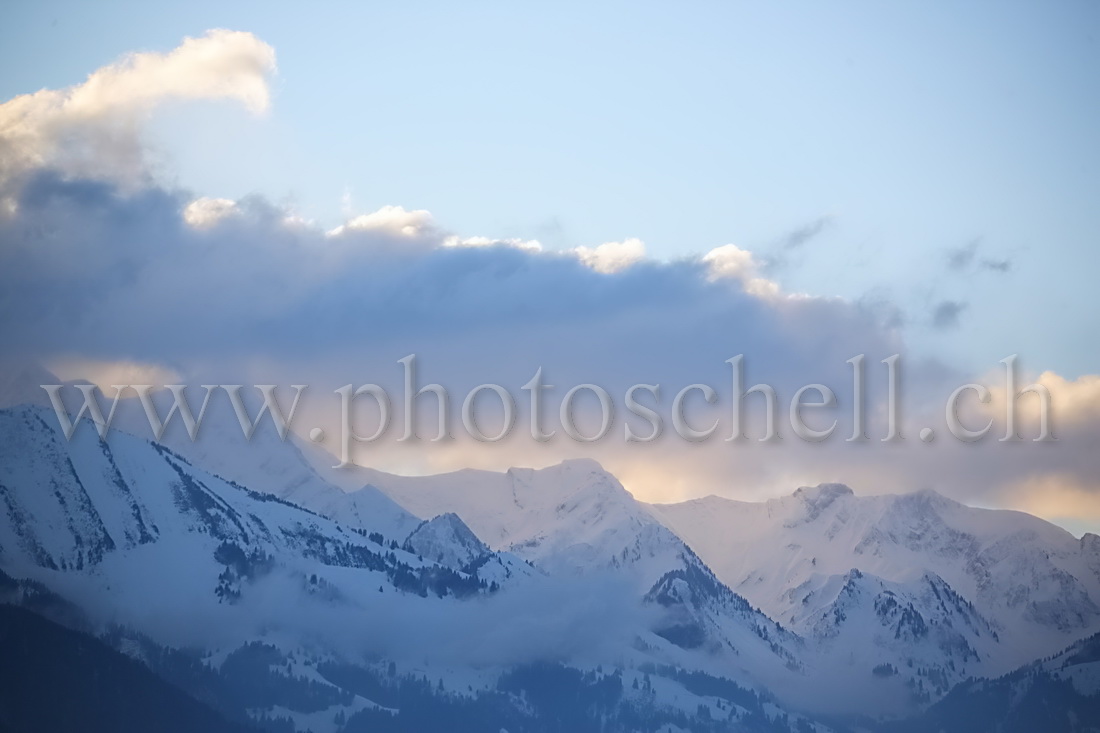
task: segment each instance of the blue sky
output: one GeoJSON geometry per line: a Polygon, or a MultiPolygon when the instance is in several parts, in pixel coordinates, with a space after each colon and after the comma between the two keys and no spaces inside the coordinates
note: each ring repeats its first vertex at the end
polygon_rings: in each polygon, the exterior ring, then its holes
{"type": "Polygon", "coordinates": [[[1092,284],[1100,257],[1100,7],[1093,3],[838,3],[553,6],[404,4],[319,5],[194,2],[168,9],[133,3],[42,3],[9,8],[0,35],[0,97],[67,86],[130,50],[169,51],[183,38],[216,26],[249,31],[276,48],[279,66],[271,112],[260,120],[231,105],[212,102],[160,111],[148,135],[161,152],[163,171],[186,188],[232,199],[258,192],[328,226],[389,203],[429,210],[450,229],[468,235],[537,239],[550,248],[586,247],[637,236],[657,259],[697,254],[730,241],[776,263],[769,274],[790,291],[892,301],[904,312],[909,344],[970,369],[992,368],[1006,354],[1019,352],[1028,368],[1073,376],[1096,371],[1100,305],[1092,284]],[[824,220],[820,232],[800,247],[784,249],[789,234],[824,220]],[[969,267],[950,268],[951,253],[977,242],[969,267]],[[944,303],[955,318],[932,325],[944,303]],[[982,262],[1010,263],[1007,273],[982,266],[982,262]]]}

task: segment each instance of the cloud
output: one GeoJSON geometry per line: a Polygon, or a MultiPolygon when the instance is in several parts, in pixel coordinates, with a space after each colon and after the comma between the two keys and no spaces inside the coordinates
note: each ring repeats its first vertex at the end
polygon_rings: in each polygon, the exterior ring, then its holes
{"type": "MultiPolygon", "coordinates": [[[[1050,395],[1050,413],[1056,436],[1060,432],[1076,432],[1094,422],[1100,421],[1100,375],[1084,375],[1072,380],[1051,371],[1045,371],[1032,380],[1050,395]]],[[[1015,399],[1015,408],[1022,425],[1021,432],[1038,433],[1038,424],[1041,417],[1041,399],[1029,394],[1015,399]]],[[[993,380],[990,406],[986,413],[1003,416],[1009,397],[1007,387],[998,380],[993,380]]]]}
{"type": "Polygon", "coordinates": [[[248,33],[212,29],[200,38],[186,38],[179,47],[167,53],[134,53],[93,73],[83,83],[61,90],[45,90],[17,97],[0,106],[0,184],[29,170],[51,167],[73,176],[103,178],[132,183],[145,174],[140,128],[154,108],[169,100],[225,99],[239,102],[254,113],[264,113],[270,105],[269,80],[276,67],[274,49],[248,33]]]}
{"type": "Polygon", "coordinates": [[[594,248],[580,247],[574,250],[580,261],[597,272],[608,274],[615,273],[625,269],[644,259],[646,251],[644,243],[635,237],[619,242],[610,242],[602,244],[594,248]]]}
{"type": "MultiPolygon", "coordinates": [[[[0,336],[8,354],[72,366],[68,375],[112,381],[136,369],[141,382],[310,384],[302,430],[319,425],[328,433],[339,409],[332,390],[345,384],[377,383],[401,395],[401,357],[417,353],[420,385],[438,381],[453,395],[452,417],[470,389],[482,383],[499,383],[517,397],[517,428],[525,427],[532,413],[522,387],[541,366],[547,388],[546,426],[558,434],[541,444],[520,430],[501,444],[481,444],[461,436],[437,443],[388,441],[360,446],[359,461],[382,469],[423,472],[470,466],[546,465],[567,457],[594,456],[646,500],[669,500],[711,493],[763,499],[805,484],[839,480],[867,493],[933,487],[959,499],[1021,506],[1020,486],[1061,486],[1064,497],[1100,497],[1095,436],[1100,428],[1095,377],[1070,381],[1044,374],[1064,429],[1057,444],[961,444],[943,436],[928,444],[912,437],[925,424],[942,436],[945,397],[975,377],[906,351],[895,307],[885,298],[855,302],[786,293],[764,276],[754,255],[732,243],[674,261],[652,261],[638,239],[561,252],[543,251],[532,242],[450,231],[427,211],[394,205],[353,217],[329,232],[261,198],[215,199],[157,184],[144,168],[139,125],[150,105],[171,96],[231,98],[261,109],[267,105],[266,81],[275,64],[269,48],[248,34],[213,32],[170,53],[134,56],[90,77],[108,80],[89,87],[106,102],[79,116],[66,105],[73,89],[15,99],[35,113],[13,118],[11,103],[0,106],[5,156],[26,141],[17,173],[0,182],[0,336]],[[764,419],[759,394],[746,398],[748,440],[728,441],[733,384],[727,358],[745,354],[745,387],[763,381],[776,389],[781,423],[798,388],[815,382],[835,390],[840,405],[816,419],[839,421],[833,440],[803,444],[786,429],[780,441],[758,443],[764,419]],[[633,384],[660,384],[656,406],[668,428],[672,399],[680,389],[699,382],[713,386],[720,404],[707,404],[694,392],[688,418],[700,427],[719,420],[717,437],[699,445],[667,436],[651,444],[628,444],[622,439],[625,423],[646,432],[623,408],[625,390],[633,384]],[[568,388],[587,382],[606,388],[619,406],[608,439],[592,444],[573,443],[561,431],[556,408],[568,388]],[[885,357],[904,354],[904,442],[883,445],[885,357]],[[843,442],[852,430],[851,359],[862,353],[867,361],[867,442],[843,442]],[[122,150],[92,145],[121,119],[126,130],[122,150]],[[104,167],[87,166],[98,155],[104,167]]],[[[944,300],[931,313],[939,328],[955,325],[966,303],[944,300]]],[[[948,260],[971,269],[980,255],[976,241],[948,260]]],[[[978,425],[995,413],[966,413],[978,425]]],[[[395,403],[394,436],[400,425],[400,405],[395,403]]]]}
{"type": "MultiPolygon", "coordinates": [[[[1096,532],[1100,518],[1100,455],[1095,449],[1095,436],[1100,434],[1100,375],[1083,375],[1073,380],[1049,371],[1035,375],[1016,368],[1015,394],[1008,392],[1007,367],[1000,367],[970,380],[990,388],[990,400],[982,404],[971,392],[956,412],[968,429],[979,430],[989,424],[989,433],[977,443],[962,443],[937,437],[927,452],[929,459],[919,469],[924,482],[954,497],[982,505],[1011,507],[1066,524],[1079,532],[1086,526],[1096,532]],[[1041,434],[1043,391],[1050,395],[1046,413],[1053,441],[1035,441],[1041,434]],[[1015,438],[1007,430],[1010,405],[1014,415],[1015,438]],[[1033,384],[1039,386],[1040,394],[1022,391],[1033,384]]],[[[937,425],[937,435],[944,436],[942,409],[934,401],[914,416],[918,424],[937,425]]]]}
{"type": "Polygon", "coordinates": [[[823,216],[788,233],[782,240],[782,247],[789,250],[801,247],[816,237],[832,225],[832,218],[827,216],[823,216]]]}
{"type": "Polygon", "coordinates": [[[967,269],[973,262],[977,252],[978,247],[980,243],[980,239],[974,239],[964,245],[949,251],[947,260],[949,269],[960,271],[967,269]]]}
{"type": "Polygon", "coordinates": [[[949,329],[958,327],[959,323],[960,315],[968,308],[968,304],[964,302],[951,300],[943,300],[936,304],[932,310],[931,319],[932,326],[937,329],[949,329]]]}
{"type": "Polygon", "coordinates": [[[763,272],[772,273],[792,267],[797,267],[799,259],[803,256],[801,252],[805,245],[833,226],[834,222],[833,218],[829,216],[822,216],[790,231],[773,243],[762,256],[759,267],[763,272]]]}
{"type": "Polygon", "coordinates": [[[1017,480],[1008,484],[1004,492],[1006,501],[1018,509],[1065,525],[1078,531],[1082,526],[1091,527],[1094,532],[1097,524],[1100,520],[1100,491],[1095,484],[1084,481],[1073,472],[1061,472],[1054,470],[1017,480]]]}
{"type": "Polygon", "coordinates": [[[772,281],[757,276],[760,267],[751,253],[732,244],[728,244],[711,250],[703,258],[703,262],[707,265],[709,278],[713,280],[730,279],[740,281],[747,291],[755,295],[766,297],[778,295],[779,291],[778,285],[772,281]]]}
{"type": "Polygon", "coordinates": [[[997,260],[993,259],[983,259],[980,264],[981,267],[986,270],[999,273],[1008,273],[1012,268],[1012,262],[1007,259],[1001,259],[997,260]]]}
{"type": "Polygon", "coordinates": [[[1009,272],[1012,268],[1012,260],[1005,258],[978,258],[979,251],[982,241],[980,237],[974,239],[962,246],[949,250],[947,254],[947,263],[948,269],[958,272],[965,272],[974,269],[982,270],[1001,274],[1009,272]]]}
{"type": "MultiPolygon", "coordinates": [[[[523,401],[521,386],[543,367],[550,420],[557,422],[556,403],[572,385],[595,382],[613,394],[618,407],[611,438],[593,446],[575,445],[559,432],[546,446],[518,436],[505,445],[479,446],[466,439],[430,446],[417,442],[364,447],[360,460],[384,469],[437,470],[472,464],[501,469],[516,462],[543,466],[582,451],[619,470],[627,466],[698,464],[709,476],[684,470],[684,476],[710,491],[729,472],[727,447],[717,439],[711,448],[716,464],[688,457],[680,443],[639,453],[622,447],[625,390],[635,383],[660,384],[666,425],[671,398],[685,385],[707,382],[729,397],[731,374],[726,359],[745,353],[749,380],[768,381],[787,398],[801,385],[819,381],[841,390],[851,380],[846,360],[862,352],[875,362],[902,348],[876,309],[835,299],[788,296],[758,274],[752,254],[728,244],[699,257],[665,263],[637,257],[635,247],[605,249],[599,271],[573,253],[548,252],[448,233],[427,213],[391,207],[330,233],[304,222],[288,222],[285,212],[260,199],[194,205],[194,195],[151,186],[129,194],[109,183],[75,180],[42,170],[19,191],[19,216],[0,224],[0,339],[11,351],[53,363],[60,358],[159,365],[180,374],[184,383],[311,384],[307,426],[324,425],[339,414],[331,392],[342,384],[376,382],[398,396],[402,387],[398,358],[417,353],[422,383],[439,382],[454,396],[453,416],[468,390],[482,383],[502,384],[523,401]],[[219,212],[197,225],[195,212],[219,212]]],[[[740,476],[762,478],[755,451],[740,476]]],[[[519,426],[530,416],[526,402],[516,405],[519,426]]]]}
{"type": "Polygon", "coordinates": [[[237,211],[236,202],[230,199],[201,197],[189,203],[183,210],[183,219],[190,226],[197,229],[204,229],[213,226],[226,217],[231,216],[237,211]]]}
{"type": "Polygon", "coordinates": [[[113,385],[123,385],[146,384],[157,387],[169,384],[178,384],[182,378],[178,373],[161,365],[128,361],[103,361],[62,357],[52,361],[47,365],[50,371],[63,381],[78,380],[85,380],[97,385],[106,395],[114,395],[113,385]]]}
{"type": "Polygon", "coordinates": [[[450,235],[443,240],[442,245],[448,247],[486,247],[501,246],[536,252],[542,250],[542,244],[536,240],[524,240],[515,238],[497,239],[482,236],[466,237],[461,237],[457,235],[450,235]]]}
{"type": "Polygon", "coordinates": [[[423,210],[409,211],[400,206],[388,205],[374,212],[354,217],[345,223],[327,232],[328,236],[337,237],[346,233],[359,232],[376,232],[397,237],[414,238],[430,232],[435,228],[434,220],[430,212],[423,210]]]}

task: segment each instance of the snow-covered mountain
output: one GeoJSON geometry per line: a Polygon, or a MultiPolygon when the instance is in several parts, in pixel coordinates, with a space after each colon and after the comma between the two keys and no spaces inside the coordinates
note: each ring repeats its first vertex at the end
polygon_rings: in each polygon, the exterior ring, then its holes
{"type": "Polygon", "coordinates": [[[1022,513],[972,509],[929,491],[897,496],[859,497],[839,483],[802,488],[787,497],[756,504],[713,497],[671,505],[646,505],[635,498],[593,461],[570,461],[543,470],[513,469],[504,473],[467,470],[430,477],[402,477],[364,469],[362,476],[399,504],[421,517],[453,512],[492,548],[511,551],[554,575],[580,575],[610,569],[632,580],[664,614],[654,629],[677,646],[699,651],[736,650],[733,661],[722,662],[756,680],[779,686],[795,679],[807,704],[834,711],[859,703],[863,709],[893,714],[937,699],[967,677],[1003,673],[1099,629],[1100,559],[1090,534],[1079,541],[1051,524],[1022,513]],[[876,691],[870,698],[856,693],[851,678],[876,691]],[[783,659],[790,676],[777,671],[774,661],[783,659]],[[755,656],[764,640],[771,652],[755,656]]]}
{"type": "MultiPolygon", "coordinates": [[[[205,414],[196,440],[191,439],[179,417],[169,419],[158,442],[208,472],[259,492],[272,494],[351,526],[401,541],[422,521],[370,486],[349,494],[320,474],[311,459],[319,449],[291,433],[281,438],[270,419],[258,421],[252,433],[246,436],[234,413],[226,402],[215,399],[205,414]]],[[[81,407],[82,395],[72,386],[78,382],[64,382],[41,366],[31,363],[20,363],[0,372],[0,408],[28,405],[49,408],[47,420],[52,426],[57,424],[48,395],[41,385],[63,384],[60,395],[70,415],[75,416],[81,407]]],[[[150,427],[144,407],[134,391],[124,390],[113,415],[112,432],[127,433],[133,436],[150,436],[150,427]]],[[[170,394],[164,390],[154,390],[150,397],[159,416],[167,416],[172,406],[170,394]]],[[[106,415],[112,398],[99,397],[106,415]]]]}
{"type": "MultiPolygon", "coordinates": [[[[499,685],[522,694],[526,662],[565,661],[587,668],[615,664],[615,690],[625,675],[631,692],[616,692],[616,714],[688,721],[703,707],[738,721],[780,710],[745,687],[760,669],[783,669],[796,655],[784,645],[798,642],[719,583],[681,543],[677,547],[694,571],[692,585],[701,577],[716,595],[705,604],[689,603],[708,648],[700,650],[697,638],[679,638],[668,617],[679,612],[678,599],[634,596],[635,580],[616,581],[613,562],[587,579],[551,575],[516,556],[485,545],[456,514],[441,513],[418,523],[404,538],[344,525],[267,493],[258,492],[196,466],[169,448],[116,430],[104,443],[86,421],[67,442],[50,409],[26,405],[0,411],[0,571],[16,591],[0,594],[18,603],[51,593],[85,615],[89,628],[110,634],[115,645],[159,671],[195,683],[235,686],[233,669],[243,669],[293,700],[239,690],[235,700],[255,699],[240,714],[253,721],[285,718],[300,729],[340,731],[347,720],[402,714],[382,702],[399,699],[428,671],[438,682],[433,698],[491,700],[499,685]],[[177,648],[202,650],[190,661],[174,658],[177,648]],[[722,670],[724,678],[707,676],[705,668],[722,670]],[[683,678],[684,662],[699,672],[683,678]],[[191,679],[197,663],[204,681],[191,679]]],[[[604,678],[597,674],[572,681],[579,694],[604,678]]],[[[651,520],[649,528],[674,547],[679,540],[651,520]]],[[[509,715],[532,715],[518,700],[509,715]]],[[[666,573],[655,588],[674,583],[666,573]]]]}
{"type": "Polygon", "coordinates": [[[233,601],[270,568],[297,580],[331,572],[334,587],[350,600],[361,593],[356,587],[402,586],[443,596],[483,592],[475,573],[462,574],[421,559],[396,545],[386,548],[380,541],[270,495],[257,492],[197,468],[167,448],[121,432],[102,443],[91,429],[80,430],[67,442],[46,409],[24,406],[0,411],[0,558],[7,573],[103,596],[78,599],[125,611],[129,600],[178,606],[183,613],[187,606],[215,605],[230,593],[233,601]],[[346,583],[348,570],[362,572],[354,583],[346,583]]]}
{"type": "Polygon", "coordinates": [[[470,566],[491,552],[463,522],[458,516],[452,513],[445,513],[420,523],[406,538],[404,546],[410,551],[444,566],[459,569],[470,566]]]}
{"type": "Polygon", "coordinates": [[[684,543],[651,515],[620,483],[593,460],[573,460],[541,470],[515,468],[503,473],[469,470],[426,477],[403,477],[365,469],[369,487],[375,487],[417,516],[431,517],[446,513],[458,515],[480,539],[494,549],[511,551],[551,573],[569,575],[614,569],[635,576],[643,593],[665,573],[683,566],[684,543]]]}
{"type": "MultiPolygon", "coordinates": [[[[999,635],[972,605],[931,572],[907,583],[890,582],[854,569],[843,576],[817,576],[792,592],[804,599],[793,623],[816,653],[818,667],[828,670],[834,679],[864,680],[864,684],[877,690],[874,700],[860,705],[865,712],[903,709],[907,703],[933,701],[963,680],[986,673],[988,662],[1001,642],[999,635]]],[[[832,686],[825,680],[821,690],[827,690],[832,686]]]]}
{"type": "Polygon", "coordinates": [[[824,634],[828,619],[817,612],[824,589],[847,584],[852,570],[877,578],[895,593],[924,596],[929,602],[913,604],[926,624],[943,615],[938,599],[927,594],[927,582],[948,590],[968,605],[952,623],[961,633],[967,626],[966,617],[972,609],[996,635],[968,642],[983,662],[982,672],[999,673],[1054,651],[1100,628],[1100,538],[1087,534],[1080,540],[1050,523],[1020,512],[969,508],[929,490],[911,494],[856,497],[847,486],[828,484],[800,489],[789,496],[757,504],[714,497],[653,507],[655,514],[688,543],[724,582],[776,619],[802,633],[824,634]]]}
{"type": "MultiPolygon", "coordinates": [[[[437,476],[403,477],[363,468],[351,474],[363,487],[349,492],[310,465],[307,446],[260,428],[249,442],[234,421],[208,421],[194,444],[178,428],[156,444],[116,429],[104,443],[86,421],[66,441],[51,410],[38,402],[0,410],[0,570],[16,580],[17,599],[47,591],[80,609],[95,630],[124,629],[114,644],[155,667],[169,648],[196,647],[221,684],[240,659],[270,659],[296,689],[324,690],[327,702],[281,707],[270,697],[236,712],[254,721],[284,715],[299,728],[338,731],[349,717],[382,715],[395,690],[431,674],[439,686],[432,697],[472,695],[478,706],[532,674],[527,662],[575,665],[577,690],[609,683],[595,669],[610,669],[624,683],[615,716],[642,706],[654,720],[689,721],[692,729],[717,715],[751,728],[800,708],[819,713],[897,715],[931,704],[970,678],[1002,674],[1095,633],[1100,627],[1100,537],[1079,539],[1027,514],[971,509],[931,492],[858,498],[845,486],[828,483],[760,504],[711,497],[672,505],[645,505],[592,460],[570,461],[541,470],[461,471],[437,476]]],[[[9,396],[25,389],[26,378],[12,381],[9,396]]]]}
{"type": "Polygon", "coordinates": [[[1034,662],[995,679],[973,679],[960,684],[941,700],[919,715],[907,720],[896,722],[882,728],[889,733],[921,733],[932,730],[944,733],[971,733],[975,731],[994,731],[1006,733],[1029,733],[1033,731],[1062,731],[1083,733],[1100,729],[1100,635],[1093,635],[1050,657],[1034,662]]]}
{"type": "Polygon", "coordinates": [[[364,469],[368,487],[376,487],[418,516],[456,516],[492,549],[519,557],[552,576],[562,578],[604,577],[610,575],[629,584],[638,599],[653,610],[651,629],[659,638],[646,642],[658,652],[678,661],[720,669],[737,679],[762,683],[801,675],[802,641],[724,586],[682,540],[662,524],[611,475],[593,460],[573,460],[540,470],[514,468],[502,473],[468,470],[427,477],[405,477],[364,469]]]}
{"type": "MultiPolygon", "coordinates": [[[[160,441],[196,465],[254,490],[272,494],[315,511],[344,524],[400,541],[420,523],[421,519],[413,515],[376,489],[368,486],[352,493],[345,492],[318,473],[306,454],[317,449],[290,433],[281,439],[270,420],[260,422],[251,436],[246,438],[239,424],[230,411],[211,408],[198,439],[192,441],[179,421],[169,424],[160,441]]],[[[137,435],[149,435],[142,409],[125,403],[136,399],[131,397],[119,408],[119,428],[137,435]]],[[[161,407],[161,414],[167,414],[167,407],[161,407]]]]}

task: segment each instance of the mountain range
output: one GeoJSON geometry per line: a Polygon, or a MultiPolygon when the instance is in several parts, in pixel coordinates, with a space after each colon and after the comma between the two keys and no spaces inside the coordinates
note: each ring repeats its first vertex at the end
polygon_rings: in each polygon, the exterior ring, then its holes
{"type": "MultiPolygon", "coordinates": [[[[162,685],[226,726],[298,731],[449,730],[937,730],[991,707],[974,731],[1027,718],[1054,730],[1089,729],[1100,691],[1095,636],[1100,630],[1100,537],[1079,538],[1028,514],[970,508],[930,491],[901,495],[858,496],[840,483],[800,488],[785,497],[754,504],[717,497],[660,505],[641,503],[595,461],[577,459],[546,468],[406,477],[363,468],[336,476],[312,459],[310,445],[261,430],[246,442],[234,422],[203,424],[210,433],[194,443],[170,429],[159,443],[116,429],[104,442],[86,420],[67,441],[52,410],[10,388],[0,418],[0,598],[23,614],[0,617],[0,646],[33,657],[30,638],[57,655],[59,645],[92,650],[120,680],[147,673],[150,690],[162,685]],[[1013,700],[1010,717],[996,701],[1013,700]]],[[[0,730],[19,729],[25,695],[0,698],[0,730]]]]}

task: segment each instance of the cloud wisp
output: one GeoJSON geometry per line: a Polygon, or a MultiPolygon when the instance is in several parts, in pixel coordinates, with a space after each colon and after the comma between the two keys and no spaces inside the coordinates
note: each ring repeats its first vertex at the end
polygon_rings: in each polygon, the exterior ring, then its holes
{"type": "Polygon", "coordinates": [[[944,300],[937,303],[933,308],[931,314],[931,323],[934,328],[941,330],[952,329],[958,327],[962,313],[968,308],[968,304],[964,302],[955,300],[944,300]]]}
{"type": "Polygon", "coordinates": [[[1001,274],[1011,271],[1013,264],[1011,259],[1005,258],[980,257],[979,253],[983,240],[979,237],[972,240],[966,244],[949,250],[947,254],[947,266],[950,271],[961,272],[986,271],[1001,274]]]}

